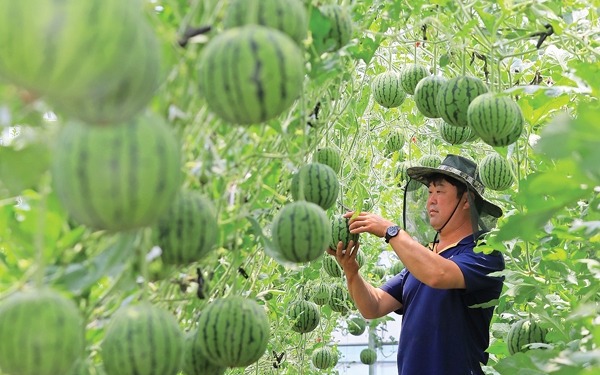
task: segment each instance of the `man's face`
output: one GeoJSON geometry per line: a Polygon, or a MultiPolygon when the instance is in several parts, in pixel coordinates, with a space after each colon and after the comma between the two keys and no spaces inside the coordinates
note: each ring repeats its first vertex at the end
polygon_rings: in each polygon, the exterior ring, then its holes
{"type": "Polygon", "coordinates": [[[438,230],[444,226],[452,214],[458,202],[456,187],[445,180],[439,180],[441,181],[431,182],[428,189],[427,211],[429,218],[430,225],[436,230],[438,230]]]}

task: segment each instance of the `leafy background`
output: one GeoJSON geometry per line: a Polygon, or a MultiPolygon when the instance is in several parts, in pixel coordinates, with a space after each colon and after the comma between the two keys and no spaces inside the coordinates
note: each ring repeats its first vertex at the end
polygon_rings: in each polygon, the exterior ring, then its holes
{"type": "MultiPolygon", "coordinates": [[[[150,230],[113,234],[95,232],[70,221],[50,187],[47,166],[53,154],[49,142],[61,121],[48,114],[51,107],[12,85],[0,85],[0,123],[4,128],[0,155],[0,298],[6,297],[37,278],[73,296],[86,317],[90,374],[103,374],[98,349],[106,322],[118,306],[146,292],[151,301],[174,312],[184,329],[189,329],[200,311],[213,297],[238,293],[256,299],[267,308],[272,327],[270,344],[263,358],[246,369],[230,369],[227,374],[318,373],[309,362],[313,350],[326,344],[345,316],[323,306],[321,323],[315,332],[303,335],[291,331],[285,308],[296,298],[304,297],[319,281],[336,282],[323,273],[320,260],[294,267],[281,265],[264,253],[270,222],[281,206],[292,199],[288,191],[292,173],[311,159],[316,147],[336,146],[342,153],[341,192],[332,214],[363,208],[400,221],[402,193],[395,173],[400,160],[415,162],[421,155],[456,153],[479,160],[494,150],[513,161],[516,183],[507,191],[489,193],[506,212],[487,244],[507,256],[506,282],[492,325],[491,359],[485,371],[490,374],[597,374],[600,369],[600,166],[600,131],[598,95],[600,91],[598,1],[377,1],[305,1],[311,16],[311,36],[326,29],[315,8],[325,3],[338,3],[351,9],[355,28],[351,43],[338,52],[316,55],[309,36],[305,41],[307,74],[302,95],[283,115],[266,123],[243,127],[228,124],[211,114],[198,90],[197,63],[207,41],[222,30],[221,22],[229,3],[225,0],[156,0],[145,2],[147,14],[163,44],[163,84],[149,106],[167,118],[180,137],[184,156],[185,187],[210,195],[217,207],[220,231],[217,249],[200,263],[181,268],[165,267],[153,247],[150,230]],[[369,82],[375,74],[391,69],[397,71],[414,61],[450,77],[466,72],[485,80],[492,89],[512,93],[527,120],[523,136],[512,146],[494,149],[480,141],[450,146],[439,135],[439,122],[421,116],[410,97],[399,108],[385,109],[372,101],[369,82]],[[512,321],[525,316],[537,317],[548,330],[549,345],[509,357],[504,338],[512,321]],[[402,152],[384,155],[386,134],[399,128],[409,139],[402,152]],[[210,26],[211,30],[181,48],[177,42],[188,27],[210,26]],[[205,299],[197,298],[197,267],[206,278],[205,299]],[[272,351],[286,353],[282,367],[274,369],[272,351]],[[540,33],[548,24],[555,31],[537,48],[540,33]],[[317,120],[308,118],[318,102],[321,106],[317,120]]],[[[373,271],[383,247],[379,238],[361,237],[367,262],[360,272],[376,285],[380,282],[373,271]]],[[[370,322],[374,328],[386,323],[383,319],[370,322]]]]}

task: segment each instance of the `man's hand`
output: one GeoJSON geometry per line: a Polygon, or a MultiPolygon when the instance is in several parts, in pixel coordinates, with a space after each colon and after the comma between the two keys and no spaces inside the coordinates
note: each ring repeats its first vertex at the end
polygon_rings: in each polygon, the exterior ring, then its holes
{"type": "MultiPolygon", "coordinates": [[[[349,221],[349,228],[351,233],[361,233],[365,232],[373,234],[379,237],[384,237],[388,227],[395,225],[394,223],[379,216],[375,214],[366,212],[361,212],[349,221]]],[[[354,214],[354,212],[348,212],[342,216],[346,218],[351,218],[354,214]]]]}
{"type": "Polygon", "coordinates": [[[359,250],[359,245],[357,242],[355,245],[354,241],[350,241],[345,249],[343,247],[343,242],[339,240],[336,250],[331,249],[327,249],[328,254],[335,256],[338,263],[342,268],[347,276],[358,272],[359,268],[358,262],[356,261],[356,257],[359,250]]]}

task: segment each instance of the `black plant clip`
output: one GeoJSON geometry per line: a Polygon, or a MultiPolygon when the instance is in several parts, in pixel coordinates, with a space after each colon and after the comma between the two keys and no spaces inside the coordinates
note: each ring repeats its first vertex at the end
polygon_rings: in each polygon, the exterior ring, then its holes
{"type": "Polygon", "coordinates": [[[483,67],[483,71],[485,75],[486,81],[488,81],[490,72],[489,73],[487,58],[486,56],[477,52],[473,52],[471,57],[470,64],[471,65],[473,65],[475,58],[476,58],[483,61],[484,63],[483,67]]]}
{"type": "Polygon", "coordinates": [[[318,101],[315,106],[311,112],[308,117],[307,125],[311,127],[313,127],[315,126],[314,122],[318,120],[319,112],[321,108],[321,103],[322,102],[318,101]]]}
{"type": "Polygon", "coordinates": [[[553,28],[551,24],[547,24],[545,25],[544,25],[546,30],[544,31],[536,32],[531,34],[530,36],[533,37],[539,37],[538,41],[536,45],[536,49],[539,49],[542,45],[546,38],[550,36],[554,33],[553,28]]]}
{"type": "Polygon", "coordinates": [[[243,269],[245,268],[239,267],[238,269],[238,273],[246,279],[250,278],[249,277],[249,276],[245,270],[243,269]]]}
{"type": "Polygon", "coordinates": [[[211,31],[212,28],[209,24],[208,26],[194,27],[189,28],[185,31],[183,36],[179,39],[178,44],[182,47],[186,47],[190,39],[198,35],[204,34],[210,31],[211,31]]]}
{"type": "Polygon", "coordinates": [[[204,299],[206,298],[204,292],[205,281],[201,270],[198,266],[197,268],[197,282],[198,286],[197,293],[197,297],[200,299],[204,299]]]}

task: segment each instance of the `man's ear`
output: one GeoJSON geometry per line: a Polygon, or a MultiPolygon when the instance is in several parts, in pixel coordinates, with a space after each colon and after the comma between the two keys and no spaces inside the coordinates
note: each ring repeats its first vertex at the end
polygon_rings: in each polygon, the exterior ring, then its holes
{"type": "MultiPolygon", "coordinates": [[[[471,192],[465,192],[463,195],[464,203],[462,207],[462,209],[470,210],[470,205],[468,197],[468,194],[474,194],[471,192]]],[[[474,199],[473,195],[471,198],[474,199]]]]}

